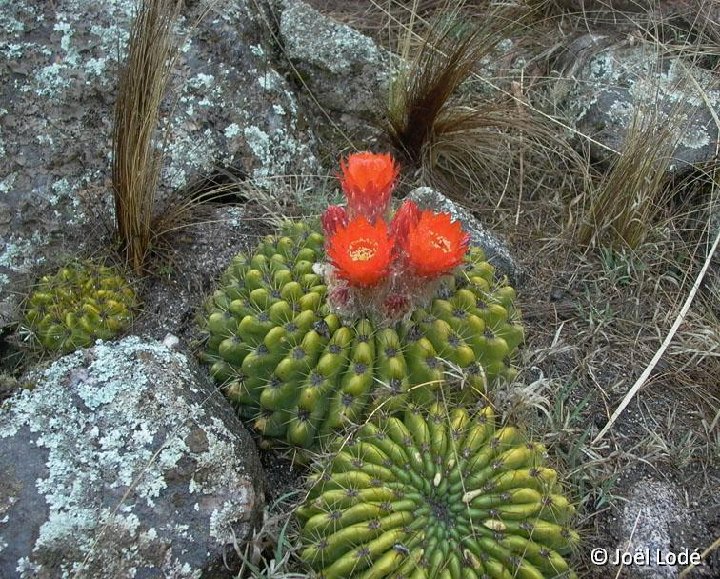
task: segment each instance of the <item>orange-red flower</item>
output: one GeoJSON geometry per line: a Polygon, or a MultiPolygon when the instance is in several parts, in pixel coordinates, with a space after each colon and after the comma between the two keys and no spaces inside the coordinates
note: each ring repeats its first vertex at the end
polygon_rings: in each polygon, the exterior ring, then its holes
{"type": "Polygon", "coordinates": [[[405,240],[399,240],[406,256],[406,260],[410,270],[420,277],[429,278],[436,278],[448,272],[460,264],[463,260],[469,244],[469,235],[463,231],[461,224],[457,221],[453,222],[449,213],[434,213],[430,211],[422,211],[415,225],[411,228],[405,240]]]}
{"type": "Polygon", "coordinates": [[[372,223],[387,211],[391,195],[399,169],[390,153],[378,154],[366,151],[352,154],[345,161],[341,160],[341,172],[339,176],[342,189],[348,199],[348,208],[351,216],[364,215],[372,223]]]}
{"type": "Polygon", "coordinates": [[[339,277],[347,281],[351,286],[360,287],[372,287],[376,285],[386,277],[390,265],[393,243],[389,236],[386,223],[380,218],[373,226],[364,215],[350,220],[346,225],[339,225],[335,231],[327,240],[327,254],[339,277]]]}

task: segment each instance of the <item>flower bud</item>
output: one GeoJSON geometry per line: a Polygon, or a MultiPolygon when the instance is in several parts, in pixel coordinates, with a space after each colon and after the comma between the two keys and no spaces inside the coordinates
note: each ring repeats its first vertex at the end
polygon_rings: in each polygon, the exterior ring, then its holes
{"type": "Polygon", "coordinates": [[[330,205],[321,216],[321,223],[323,232],[326,237],[333,235],[339,227],[345,227],[348,222],[348,217],[346,209],[343,207],[335,205],[330,205]]]}

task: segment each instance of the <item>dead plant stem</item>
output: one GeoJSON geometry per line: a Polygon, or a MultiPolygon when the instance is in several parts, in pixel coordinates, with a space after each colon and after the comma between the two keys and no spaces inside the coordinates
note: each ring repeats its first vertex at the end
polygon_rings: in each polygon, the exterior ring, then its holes
{"type": "Polygon", "coordinates": [[[695,280],[687,298],[666,337],[649,364],[635,383],[627,393],[620,404],[611,416],[608,422],[598,434],[592,442],[593,445],[603,438],[604,435],[610,430],[617,419],[629,404],[639,389],[643,386],[672,341],[679,327],[683,322],[687,315],[704,277],[711,264],[713,256],[720,242],[720,230],[718,230],[713,243],[707,255],[702,268],[695,280]]]}

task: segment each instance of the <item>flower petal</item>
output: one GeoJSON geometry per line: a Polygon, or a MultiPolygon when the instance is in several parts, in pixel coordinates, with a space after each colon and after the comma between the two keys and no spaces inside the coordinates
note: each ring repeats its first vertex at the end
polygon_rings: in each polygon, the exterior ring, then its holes
{"type": "Polygon", "coordinates": [[[419,218],[415,224],[409,231],[405,239],[399,239],[409,269],[418,276],[433,279],[447,273],[462,263],[469,244],[469,236],[462,228],[461,224],[457,221],[453,222],[449,213],[435,213],[428,211],[422,211],[419,218]]]}
{"type": "Polygon", "coordinates": [[[373,287],[382,281],[386,276],[389,270],[393,245],[392,241],[388,235],[388,229],[386,224],[381,218],[373,225],[363,215],[350,220],[346,225],[339,225],[336,230],[327,240],[327,254],[330,261],[335,268],[338,277],[347,281],[349,285],[357,287],[373,287]]]}

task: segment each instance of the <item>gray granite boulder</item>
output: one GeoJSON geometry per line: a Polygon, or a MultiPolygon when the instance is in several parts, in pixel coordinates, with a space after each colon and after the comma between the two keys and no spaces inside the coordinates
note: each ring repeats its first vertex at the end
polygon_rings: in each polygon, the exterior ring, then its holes
{"type": "Polygon", "coordinates": [[[453,220],[457,220],[461,222],[464,228],[471,236],[471,244],[482,248],[489,262],[496,267],[497,271],[501,274],[507,275],[513,285],[521,285],[524,275],[522,271],[514,261],[506,244],[495,235],[487,230],[470,212],[457,204],[441,193],[429,187],[420,187],[410,192],[407,198],[413,201],[421,208],[450,213],[453,220]]]}
{"type": "Polygon", "coordinates": [[[672,127],[674,150],[670,170],[677,171],[713,159],[716,155],[717,140],[720,134],[715,118],[720,114],[720,86],[718,77],[679,58],[659,57],[655,45],[629,40],[618,41],[612,37],[588,34],[576,39],[554,66],[561,74],[556,84],[554,98],[570,125],[593,139],[587,143],[595,160],[611,161],[615,152],[623,150],[627,130],[636,115],[654,115],[653,124],[672,127]]]}
{"type": "Polygon", "coordinates": [[[281,0],[278,4],[280,11],[280,39],[286,56],[305,86],[322,107],[330,111],[346,113],[365,118],[374,118],[379,110],[378,96],[391,78],[396,63],[391,54],[377,46],[373,40],[348,26],[337,22],[321,14],[300,0],[281,0]]]}
{"type": "Polygon", "coordinates": [[[91,349],[76,352],[27,377],[36,383],[35,389],[18,393],[3,403],[0,420],[0,575],[4,577],[190,577],[230,575],[223,563],[233,552],[233,544],[242,548],[263,510],[261,468],[254,443],[220,393],[197,374],[185,356],[153,341],[145,342],[134,335],[116,343],[99,343],[91,349]]]}
{"type": "MultiPolygon", "coordinates": [[[[24,274],[76,254],[78,248],[94,250],[112,228],[111,165],[111,135],[118,69],[124,58],[136,0],[22,0],[0,3],[0,328],[17,320],[24,274]]],[[[177,191],[219,168],[248,179],[263,187],[272,187],[276,175],[318,174],[313,134],[307,129],[289,83],[275,70],[268,45],[268,18],[261,3],[240,0],[227,4],[203,0],[186,3],[177,30],[181,47],[166,100],[163,125],[165,161],[159,195],[163,200],[177,196],[177,191]]]]}

